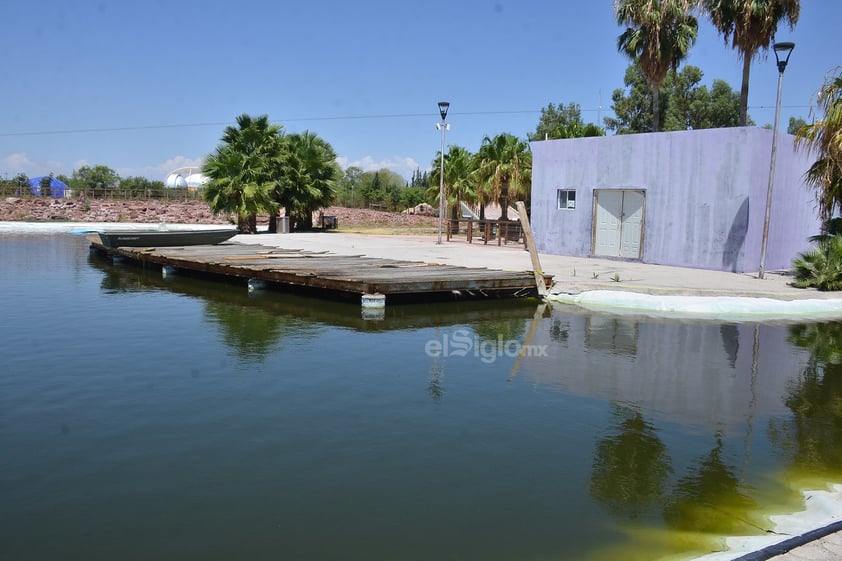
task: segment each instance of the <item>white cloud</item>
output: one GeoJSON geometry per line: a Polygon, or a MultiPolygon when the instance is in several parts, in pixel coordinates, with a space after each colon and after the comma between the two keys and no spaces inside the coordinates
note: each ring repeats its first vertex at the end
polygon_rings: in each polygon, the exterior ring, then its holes
{"type": "Polygon", "coordinates": [[[20,173],[24,173],[29,176],[34,176],[41,175],[42,171],[42,166],[31,160],[27,154],[20,152],[15,152],[7,155],[0,159],[0,172],[5,177],[13,177],[20,173]]]}
{"type": "Polygon", "coordinates": [[[198,170],[204,163],[204,157],[196,158],[187,158],[186,156],[178,155],[152,168],[160,171],[165,175],[179,168],[193,168],[198,170]]]}
{"type": "Polygon", "coordinates": [[[374,171],[385,168],[395,172],[408,179],[411,178],[413,172],[420,167],[417,161],[410,157],[405,157],[395,156],[389,159],[377,160],[368,155],[360,159],[352,161],[349,158],[342,156],[337,157],[336,162],[344,169],[354,166],[358,167],[364,171],[374,171]]]}
{"type": "Polygon", "coordinates": [[[74,168],[58,161],[52,160],[44,162],[34,160],[27,154],[23,152],[15,152],[6,155],[0,158],[0,174],[4,177],[12,177],[20,173],[23,173],[30,177],[36,177],[52,173],[56,175],[63,174],[70,174],[74,168]]]}
{"type": "Polygon", "coordinates": [[[204,162],[204,158],[189,158],[182,155],[178,155],[158,164],[140,167],[127,167],[119,168],[117,171],[121,177],[138,176],[142,176],[154,180],[164,181],[167,176],[175,170],[185,168],[192,169],[198,172],[204,162]]]}
{"type": "MultiPolygon", "coordinates": [[[[0,175],[11,177],[23,172],[30,177],[35,177],[52,173],[69,175],[84,166],[92,165],[88,160],[82,159],[75,161],[70,165],[54,160],[43,162],[33,160],[28,154],[21,152],[14,152],[0,158],[0,175]]],[[[182,155],[178,155],[158,164],[143,166],[127,166],[114,169],[121,177],[140,176],[163,181],[169,173],[179,168],[192,168],[198,171],[204,163],[204,158],[189,158],[182,155]]]]}

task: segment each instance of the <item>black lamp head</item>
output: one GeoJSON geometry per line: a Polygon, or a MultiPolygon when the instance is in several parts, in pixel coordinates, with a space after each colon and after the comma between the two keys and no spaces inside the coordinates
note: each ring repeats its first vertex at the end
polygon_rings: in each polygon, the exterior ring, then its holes
{"type": "Polygon", "coordinates": [[[440,113],[442,121],[444,121],[446,118],[450,103],[448,102],[443,101],[438,103],[438,106],[440,113]]]}
{"type": "Polygon", "coordinates": [[[795,46],[794,42],[774,42],[773,47],[779,72],[783,73],[788,63],[791,53],[795,46]],[[785,54],[785,58],[781,59],[785,54]]]}

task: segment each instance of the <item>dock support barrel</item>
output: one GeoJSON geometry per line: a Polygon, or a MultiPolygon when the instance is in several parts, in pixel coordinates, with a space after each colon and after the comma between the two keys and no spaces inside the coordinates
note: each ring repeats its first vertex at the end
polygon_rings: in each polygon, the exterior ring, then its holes
{"type": "Polygon", "coordinates": [[[361,304],[363,308],[370,309],[380,309],[385,308],[386,302],[386,295],[378,293],[374,293],[372,294],[363,294],[361,298],[361,304]]]}
{"type": "Polygon", "coordinates": [[[383,320],[385,317],[385,311],[386,297],[384,294],[376,293],[369,294],[367,293],[362,295],[361,300],[361,306],[362,318],[365,320],[383,320]]]}

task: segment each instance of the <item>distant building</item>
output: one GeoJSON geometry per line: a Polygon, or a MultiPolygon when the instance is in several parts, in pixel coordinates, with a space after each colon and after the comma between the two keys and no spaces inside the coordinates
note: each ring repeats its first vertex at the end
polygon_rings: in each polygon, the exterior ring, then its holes
{"type": "Polygon", "coordinates": [[[165,183],[166,188],[187,188],[187,184],[185,178],[181,175],[176,173],[172,173],[167,176],[165,183]]]}
{"type": "Polygon", "coordinates": [[[166,188],[179,188],[194,191],[201,187],[211,179],[200,172],[196,171],[195,168],[178,168],[169,174],[165,181],[166,188]]]}
{"type": "MultiPolygon", "coordinates": [[[[772,130],[754,127],[730,128],[539,141],[532,143],[533,158],[531,220],[539,251],[559,255],[612,257],[639,260],[649,263],[739,272],[758,271],[769,176],[772,130]]],[[[814,160],[808,153],[794,150],[793,136],[779,133],[776,159],[775,180],[766,262],[766,270],[790,269],[793,258],[810,246],[807,238],[820,232],[813,191],[804,184],[803,175],[814,160]]]]}

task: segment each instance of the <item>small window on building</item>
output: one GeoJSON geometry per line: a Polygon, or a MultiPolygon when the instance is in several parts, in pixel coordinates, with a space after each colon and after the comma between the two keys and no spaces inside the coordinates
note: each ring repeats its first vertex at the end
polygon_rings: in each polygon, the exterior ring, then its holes
{"type": "Polygon", "coordinates": [[[557,209],[570,210],[575,209],[576,203],[576,191],[573,189],[557,189],[557,209]]]}

